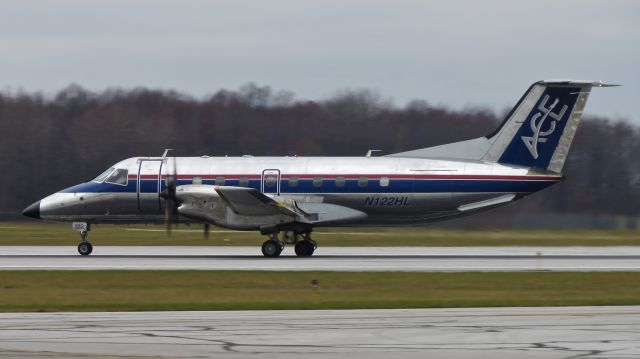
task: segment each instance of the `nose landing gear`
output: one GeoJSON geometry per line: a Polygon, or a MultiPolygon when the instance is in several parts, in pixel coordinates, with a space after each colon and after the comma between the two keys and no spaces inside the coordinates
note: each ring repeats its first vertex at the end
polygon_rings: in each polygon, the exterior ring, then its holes
{"type": "Polygon", "coordinates": [[[92,254],[92,244],[87,240],[88,234],[89,229],[90,231],[90,225],[87,223],[81,223],[75,222],[71,225],[73,229],[79,231],[80,235],[82,239],[77,248],[79,254],[86,256],[92,254]]]}
{"type": "Polygon", "coordinates": [[[92,244],[88,241],[83,240],[78,246],[77,249],[78,249],[78,253],[85,256],[91,254],[92,250],[92,244]]]}

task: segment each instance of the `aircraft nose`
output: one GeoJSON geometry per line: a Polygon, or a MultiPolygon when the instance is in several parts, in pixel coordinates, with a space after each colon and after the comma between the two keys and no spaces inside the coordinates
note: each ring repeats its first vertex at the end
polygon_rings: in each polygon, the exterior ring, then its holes
{"type": "Polygon", "coordinates": [[[21,213],[25,216],[37,219],[40,219],[40,201],[38,201],[25,208],[21,213]]]}

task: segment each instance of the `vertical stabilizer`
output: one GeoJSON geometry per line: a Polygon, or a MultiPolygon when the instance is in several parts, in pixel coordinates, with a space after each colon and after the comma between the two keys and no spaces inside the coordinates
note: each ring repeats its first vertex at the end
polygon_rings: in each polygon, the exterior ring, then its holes
{"type": "Polygon", "coordinates": [[[491,144],[482,160],[518,166],[538,168],[559,173],[562,169],[577,128],[590,91],[593,86],[607,86],[599,82],[567,81],[541,81],[532,85],[507,117],[501,127],[495,132],[487,137],[491,144]]]}
{"type": "Polygon", "coordinates": [[[592,87],[606,87],[618,85],[608,85],[601,82],[562,80],[537,81],[528,89],[495,132],[484,137],[432,147],[387,155],[394,157],[435,158],[469,161],[495,162],[507,165],[534,168],[557,173],[561,172],[567,156],[590,92],[592,87]]]}

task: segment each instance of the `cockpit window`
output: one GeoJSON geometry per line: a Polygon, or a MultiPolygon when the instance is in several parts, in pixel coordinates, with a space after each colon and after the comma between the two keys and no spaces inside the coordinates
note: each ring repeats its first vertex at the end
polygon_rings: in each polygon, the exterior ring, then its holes
{"type": "Polygon", "coordinates": [[[110,174],[108,176],[105,180],[106,183],[109,183],[121,185],[127,185],[128,179],[128,170],[124,169],[117,169],[110,174]]]}
{"type": "Polygon", "coordinates": [[[104,180],[114,169],[115,168],[111,167],[92,180],[94,182],[103,182],[104,180]]]}

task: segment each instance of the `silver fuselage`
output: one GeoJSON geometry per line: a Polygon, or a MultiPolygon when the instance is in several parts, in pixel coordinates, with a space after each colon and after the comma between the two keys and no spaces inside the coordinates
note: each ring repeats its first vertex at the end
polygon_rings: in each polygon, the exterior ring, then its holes
{"type": "MultiPolygon", "coordinates": [[[[166,177],[176,174],[178,186],[194,184],[225,186],[253,187],[264,193],[282,198],[290,198],[299,203],[329,203],[356,210],[366,214],[356,220],[317,223],[317,226],[370,224],[383,225],[416,225],[477,212],[508,203],[523,196],[543,189],[561,180],[562,175],[490,163],[435,159],[390,157],[180,157],[176,158],[138,157],[125,159],[112,167],[128,171],[124,183],[87,182],[66,189],[42,199],[39,208],[40,219],[54,221],[80,221],[92,223],[155,223],[164,221],[164,201],[159,195],[166,187],[166,177]]],[[[182,222],[193,222],[186,217],[182,222]]],[[[240,229],[256,229],[249,226],[240,229]]]]}

